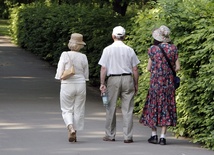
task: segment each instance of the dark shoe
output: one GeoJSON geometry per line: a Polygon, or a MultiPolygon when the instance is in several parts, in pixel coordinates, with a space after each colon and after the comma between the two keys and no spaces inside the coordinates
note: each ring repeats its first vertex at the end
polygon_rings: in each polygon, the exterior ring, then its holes
{"type": "Polygon", "coordinates": [[[115,139],[110,139],[109,137],[105,136],[104,138],[103,136],[103,141],[115,141],[115,139]]]}
{"type": "Polygon", "coordinates": [[[131,139],[129,140],[124,140],[124,143],[133,143],[133,140],[131,139]]]}
{"type": "Polygon", "coordinates": [[[162,145],[166,145],[166,139],[164,138],[160,138],[159,144],[162,145]]]}
{"type": "Polygon", "coordinates": [[[151,136],[148,140],[149,143],[156,144],[158,143],[158,136],[156,134],[155,136],[151,136]]]}
{"type": "Polygon", "coordinates": [[[68,134],[68,141],[71,142],[77,142],[76,137],[76,133],[74,132],[71,133],[70,131],[68,134]]]}

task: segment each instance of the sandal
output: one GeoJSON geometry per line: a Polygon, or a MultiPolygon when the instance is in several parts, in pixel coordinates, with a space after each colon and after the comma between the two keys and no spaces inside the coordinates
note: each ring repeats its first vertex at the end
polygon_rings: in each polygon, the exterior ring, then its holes
{"type": "Polygon", "coordinates": [[[68,135],[68,141],[71,142],[77,142],[76,137],[76,133],[74,132],[71,133],[69,130],[68,135]]]}
{"type": "Polygon", "coordinates": [[[71,124],[70,126],[69,124],[68,128],[68,132],[69,130],[68,135],[68,141],[71,142],[76,142],[77,141],[76,138],[76,132],[71,124]]]}

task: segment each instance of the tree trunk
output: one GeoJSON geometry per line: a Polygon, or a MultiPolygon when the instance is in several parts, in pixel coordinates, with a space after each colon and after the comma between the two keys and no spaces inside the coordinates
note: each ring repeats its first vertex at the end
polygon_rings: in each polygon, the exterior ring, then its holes
{"type": "Polygon", "coordinates": [[[118,13],[122,15],[123,16],[125,16],[127,10],[128,4],[128,2],[122,2],[122,0],[116,0],[112,3],[113,5],[113,10],[118,13]]]}
{"type": "Polygon", "coordinates": [[[61,5],[62,4],[62,0],[58,0],[58,5],[61,5]]]}

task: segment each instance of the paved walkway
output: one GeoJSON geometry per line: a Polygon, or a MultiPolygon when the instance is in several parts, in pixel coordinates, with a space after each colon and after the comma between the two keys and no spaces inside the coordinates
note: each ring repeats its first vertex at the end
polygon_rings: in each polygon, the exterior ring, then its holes
{"type": "Polygon", "coordinates": [[[87,95],[85,125],[85,130],[78,132],[78,143],[69,143],[67,140],[67,132],[62,119],[59,104],[59,89],[60,83],[54,79],[55,72],[55,68],[51,66],[46,62],[42,61],[32,54],[23,50],[12,44],[10,42],[9,38],[0,36],[0,155],[111,155],[196,155],[214,155],[214,152],[201,148],[199,145],[190,143],[187,139],[177,139],[173,137],[171,133],[168,133],[167,140],[168,145],[164,146],[157,145],[146,143],[150,135],[150,129],[139,124],[137,118],[134,119],[134,143],[128,144],[123,143],[122,128],[122,120],[120,112],[118,110],[117,119],[117,134],[115,142],[105,142],[101,140],[104,135],[105,111],[103,106],[97,89],[91,87],[87,87],[87,95]]]}

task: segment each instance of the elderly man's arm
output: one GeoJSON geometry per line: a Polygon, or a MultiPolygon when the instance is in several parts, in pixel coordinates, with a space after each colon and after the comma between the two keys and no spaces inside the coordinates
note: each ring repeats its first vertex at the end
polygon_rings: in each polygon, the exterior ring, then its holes
{"type": "Polygon", "coordinates": [[[100,76],[100,89],[101,93],[105,92],[106,90],[105,80],[107,72],[107,71],[106,67],[102,66],[101,65],[100,76]]]}
{"type": "Polygon", "coordinates": [[[135,94],[137,94],[138,90],[138,81],[139,77],[138,68],[137,66],[134,66],[132,70],[133,72],[134,83],[135,89],[135,94]]]}

